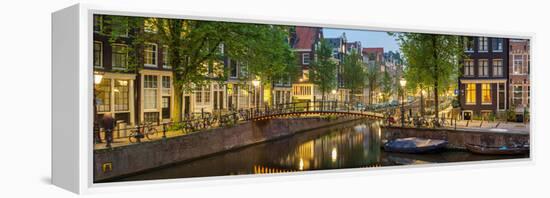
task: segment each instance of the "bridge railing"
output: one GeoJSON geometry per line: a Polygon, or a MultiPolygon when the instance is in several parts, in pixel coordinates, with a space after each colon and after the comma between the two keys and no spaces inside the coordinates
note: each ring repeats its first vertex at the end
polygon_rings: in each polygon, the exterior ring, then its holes
{"type": "MultiPolygon", "coordinates": [[[[153,131],[151,135],[157,138],[165,138],[168,131],[179,131],[183,134],[186,134],[214,128],[231,126],[240,123],[272,116],[300,113],[346,112],[350,112],[368,114],[365,108],[361,108],[353,107],[350,103],[335,100],[329,101],[324,101],[296,102],[276,104],[271,106],[267,106],[248,108],[243,108],[236,110],[231,109],[223,111],[207,112],[203,110],[201,112],[184,115],[182,121],[176,122],[153,123],[149,122],[134,126],[128,127],[117,127],[112,131],[113,139],[125,139],[132,140],[133,137],[136,142],[141,142],[140,139],[149,138],[144,136],[144,134],[153,131]]],[[[105,139],[105,131],[98,128],[93,133],[98,133],[101,139],[105,139]]]]}

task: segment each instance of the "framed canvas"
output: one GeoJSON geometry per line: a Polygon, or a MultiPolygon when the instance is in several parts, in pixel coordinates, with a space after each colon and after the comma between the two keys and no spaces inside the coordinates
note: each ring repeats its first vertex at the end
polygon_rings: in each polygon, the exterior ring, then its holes
{"type": "Polygon", "coordinates": [[[465,32],[456,30],[416,29],[410,27],[364,26],[307,20],[275,20],[259,17],[224,16],[220,14],[114,8],[78,4],[52,14],[52,106],[52,181],[57,186],[78,193],[127,189],[146,182],[151,185],[171,186],[216,180],[232,183],[235,178],[260,179],[292,175],[331,174],[337,172],[354,173],[367,170],[409,169],[448,165],[481,165],[489,163],[532,163],[532,150],[530,58],[533,35],[524,33],[465,32]]]}

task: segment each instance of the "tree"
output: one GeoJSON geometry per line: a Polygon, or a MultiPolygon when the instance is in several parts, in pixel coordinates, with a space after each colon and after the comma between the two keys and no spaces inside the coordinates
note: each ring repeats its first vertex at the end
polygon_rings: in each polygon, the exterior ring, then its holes
{"type": "Polygon", "coordinates": [[[356,50],[352,50],[350,54],[344,57],[343,71],[342,76],[343,74],[344,83],[345,87],[351,90],[352,102],[356,98],[354,97],[356,93],[360,93],[360,92],[365,85],[366,78],[365,77],[366,73],[362,62],[362,58],[356,50]]]}
{"type": "MultiPolygon", "coordinates": [[[[172,67],[173,74],[174,94],[175,103],[174,108],[174,117],[176,122],[182,120],[183,93],[213,81],[224,82],[227,78],[229,71],[223,64],[223,58],[228,57],[246,63],[248,72],[250,78],[260,78],[263,84],[268,84],[274,77],[283,75],[291,72],[295,59],[287,40],[288,32],[286,26],[278,26],[254,24],[189,20],[161,18],[121,17],[115,17],[127,21],[128,26],[113,26],[113,29],[129,28],[134,31],[129,37],[137,43],[142,42],[134,48],[138,52],[143,51],[142,45],[143,41],[152,40],[157,41],[168,47],[169,63],[172,67]]],[[[138,60],[137,65],[142,65],[138,60]]]]}
{"type": "Polygon", "coordinates": [[[418,85],[429,85],[433,88],[435,105],[435,117],[439,118],[439,97],[440,91],[448,89],[452,83],[456,83],[456,79],[460,66],[460,60],[463,56],[463,47],[461,44],[459,36],[449,35],[424,34],[416,33],[392,33],[389,35],[394,35],[399,42],[403,53],[410,69],[408,70],[409,74],[405,75],[408,82],[418,80],[418,85]]]}
{"type": "Polygon", "coordinates": [[[336,62],[332,58],[332,49],[329,44],[325,39],[321,39],[318,47],[315,51],[315,57],[310,67],[310,78],[313,83],[319,86],[320,92],[321,90],[323,100],[325,100],[326,93],[336,88],[337,82],[336,84],[337,66],[336,62]]]}
{"type": "Polygon", "coordinates": [[[383,75],[381,81],[382,91],[383,101],[387,102],[392,93],[394,83],[388,71],[387,70],[383,72],[383,75]]]}
{"type": "Polygon", "coordinates": [[[366,74],[367,84],[369,88],[368,96],[369,98],[369,105],[372,104],[374,90],[378,89],[379,85],[380,77],[379,79],[380,73],[379,64],[376,62],[371,62],[371,63],[367,65],[367,70],[366,74]]]}

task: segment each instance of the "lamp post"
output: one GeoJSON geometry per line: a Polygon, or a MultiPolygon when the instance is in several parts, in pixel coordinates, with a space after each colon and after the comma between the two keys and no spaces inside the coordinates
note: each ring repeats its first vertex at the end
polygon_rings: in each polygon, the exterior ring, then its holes
{"type": "Polygon", "coordinates": [[[99,127],[97,111],[97,103],[96,105],[97,98],[96,94],[97,90],[96,90],[95,86],[101,83],[103,76],[101,73],[97,72],[95,72],[94,75],[94,79],[93,98],[93,109],[94,117],[93,126],[94,138],[96,143],[102,143],[101,138],[99,132],[99,127]]]}
{"type": "Polygon", "coordinates": [[[254,99],[256,104],[256,108],[259,109],[259,100],[257,99],[258,97],[258,88],[260,84],[260,81],[256,79],[254,79],[253,81],[252,79],[252,84],[254,87],[254,91],[255,89],[254,94],[255,92],[254,97],[254,99]]]}
{"type": "Polygon", "coordinates": [[[405,91],[406,81],[403,77],[400,81],[400,84],[402,88],[402,93],[401,110],[401,127],[403,128],[405,127],[404,112],[404,99],[405,91]]]}

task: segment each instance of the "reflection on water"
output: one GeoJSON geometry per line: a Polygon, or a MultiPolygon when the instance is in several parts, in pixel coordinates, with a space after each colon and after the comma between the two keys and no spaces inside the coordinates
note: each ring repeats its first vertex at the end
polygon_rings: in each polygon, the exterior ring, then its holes
{"type": "Polygon", "coordinates": [[[118,181],[127,181],[194,177],[248,174],[278,173],[313,170],[344,168],[372,167],[417,164],[485,160],[529,157],[527,156],[497,156],[477,155],[466,152],[453,151],[431,154],[409,154],[387,153],[381,150],[381,129],[377,122],[365,120],[358,122],[351,123],[328,129],[321,129],[302,133],[283,139],[269,142],[215,155],[210,157],[155,170],[125,178],[118,181]]]}

